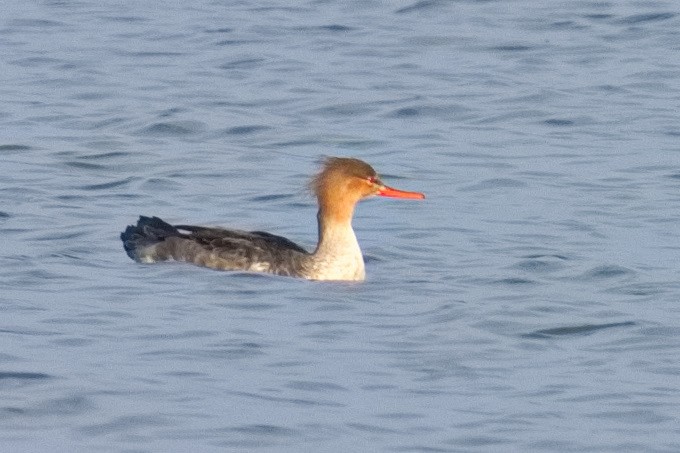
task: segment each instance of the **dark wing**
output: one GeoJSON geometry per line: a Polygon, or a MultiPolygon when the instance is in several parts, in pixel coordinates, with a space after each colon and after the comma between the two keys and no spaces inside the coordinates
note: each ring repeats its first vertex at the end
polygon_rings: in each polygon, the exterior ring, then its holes
{"type": "Polygon", "coordinates": [[[205,245],[212,244],[212,247],[228,247],[231,243],[235,246],[240,246],[244,243],[252,243],[260,247],[264,248],[268,247],[274,250],[293,250],[305,254],[309,253],[305,249],[295,243],[284,237],[261,231],[254,231],[250,232],[237,230],[233,230],[185,225],[175,225],[176,230],[186,231],[190,232],[189,238],[193,239],[205,245]]]}
{"type": "Polygon", "coordinates": [[[249,233],[255,236],[257,236],[270,243],[282,248],[286,248],[291,249],[305,254],[309,253],[305,249],[295,243],[284,237],[275,235],[270,233],[258,231],[254,231],[249,233]]]}
{"type": "Polygon", "coordinates": [[[201,258],[202,254],[218,257],[222,260],[220,265],[227,269],[248,269],[251,263],[258,263],[265,270],[287,275],[298,270],[302,260],[309,254],[306,250],[293,242],[283,237],[264,232],[256,231],[252,232],[185,225],[175,225],[176,230],[190,232],[185,238],[195,245],[199,246],[202,252],[194,252],[198,260],[207,261],[201,258]]]}

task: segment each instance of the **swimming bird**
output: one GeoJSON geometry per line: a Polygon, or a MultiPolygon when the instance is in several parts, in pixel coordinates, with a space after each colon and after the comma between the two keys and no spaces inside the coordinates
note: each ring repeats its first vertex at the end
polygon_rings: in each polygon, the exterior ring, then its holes
{"type": "Polygon", "coordinates": [[[403,191],[389,187],[382,183],[374,169],[368,164],[356,158],[329,157],[325,160],[321,170],[313,179],[310,186],[317,198],[319,208],[317,216],[318,228],[318,243],[316,249],[311,253],[286,238],[261,231],[247,231],[187,225],[172,225],[156,217],[141,216],[136,225],[129,225],[120,236],[125,250],[130,258],[141,263],[151,263],[169,260],[186,262],[219,270],[233,270],[260,272],[318,280],[361,281],[365,279],[364,259],[351,223],[355,206],[361,199],[372,196],[414,199],[424,199],[423,193],[403,191]]]}

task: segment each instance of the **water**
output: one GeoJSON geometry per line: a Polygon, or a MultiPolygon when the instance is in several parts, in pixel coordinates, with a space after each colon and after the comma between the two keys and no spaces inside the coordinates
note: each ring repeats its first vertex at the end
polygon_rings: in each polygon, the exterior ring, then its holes
{"type": "Polygon", "coordinates": [[[4,240],[0,271],[0,443],[3,451],[87,452],[258,451],[284,452],[395,451],[680,451],[679,337],[680,103],[680,11],[674,2],[411,1],[385,2],[91,2],[87,0],[4,4],[0,30],[2,72],[0,76],[0,232],[4,240]],[[315,238],[315,206],[304,185],[322,155],[349,155],[366,159],[395,187],[426,192],[425,201],[368,200],[359,206],[354,223],[368,262],[365,284],[318,283],[240,273],[220,273],[178,264],[142,266],[127,259],[117,235],[140,214],[160,216],[169,221],[268,230],[312,248],[315,238]]]}

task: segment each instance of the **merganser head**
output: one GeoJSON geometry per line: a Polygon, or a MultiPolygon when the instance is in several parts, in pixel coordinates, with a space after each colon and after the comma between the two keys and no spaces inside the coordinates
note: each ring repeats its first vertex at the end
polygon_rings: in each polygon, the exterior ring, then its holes
{"type": "Polygon", "coordinates": [[[386,197],[420,199],[426,198],[423,193],[403,191],[389,187],[382,183],[375,170],[367,163],[355,158],[348,158],[330,157],[325,159],[322,169],[318,175],[311,181],[311,187],[317,197],[322,208],[337,205],[348,205],[353,207],[355,203],[363,198],[375,195],[386,197]]]}

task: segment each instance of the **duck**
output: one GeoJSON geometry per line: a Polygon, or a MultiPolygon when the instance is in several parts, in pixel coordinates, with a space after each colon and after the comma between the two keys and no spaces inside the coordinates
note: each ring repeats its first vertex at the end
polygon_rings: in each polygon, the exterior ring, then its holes
{"type": "Polygon", "coordinates": [[[321,169],[311,181],[310,187],[318,202],[317,222],[318,226],[318,239],[316,249],[311,252],[284,237],[261,231],[249,231],[190,225],[172,225],[157,217],[140,216],[136,225],[129,225],[120,235],[125,251],[131,259],[140,263],[154,263],[172,260],[224,271],[239,271],[265,273],[321,281],[364,281],[366,276],[363,256],[352,223],[355,207],[360,200],[374,196],[407,199],[425,199],[424,193],[400,190],[385,185],[371,165],[359,159],[346,157],[329,157],[324,160],[321,169]]]}

